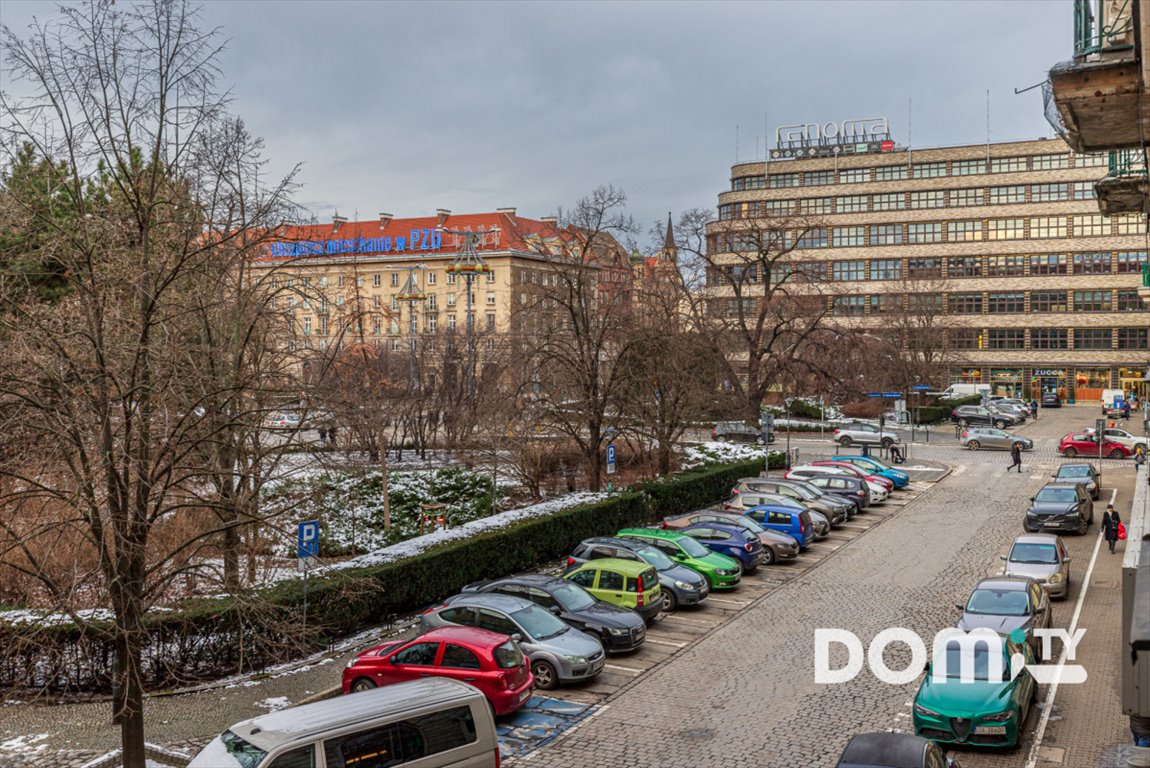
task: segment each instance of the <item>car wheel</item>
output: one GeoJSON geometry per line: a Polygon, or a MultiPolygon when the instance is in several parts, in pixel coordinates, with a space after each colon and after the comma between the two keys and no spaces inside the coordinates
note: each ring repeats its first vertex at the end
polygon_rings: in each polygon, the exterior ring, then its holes
{"type": "Polygon", "coordinates": [[[1079,535],[1085,535],[1087,532],[1089,523],[1085,517],[1081,517],[1078,532],[1079,535]]]}
{"type": "Polygon", "coordinates": [[[850,447],[852,443],[852,439],[848,436],[844,436],[839,439],[838,444],[842,447],[850,447]]]}
{"type": "Polygon", "coordinates": [[[1118,449],[1115,449],[1110,452],[1109,457],[1111,459],[1120,459],[1125,457],[1124,452],[1118,449]]]}
{"type": "Polygon", "coordinates": [[[558,686],[558,677],[555,667],[549,662],[542,660],[532,661],[531,668],[535,683],[535,687],[544,690],[552,690],[558,686]]]}
{"type": "Polygon", "coordinates": [[[888,449],[894,444],[894,440],[888,437],[881,439],[881,446],[886,449],[888,449]]]}
{"type": "Polygon", "coordinates": [[[1064,457],[1069,458],[1074,458],[1077,454],[1076,448],[1071,447],[1067,447],[1063,453],[1064,457]]]}
{"type": "Polygon", "coordinates": [[[353,693],[366,691],[374,689],[377,687],[376,683],[369,678],[362,677],[357,679],[351,684],[350,691],[353,693]]]}
{"type": "Polygon", "coordinates": [[[971,450],[975,450],[975,451],[979,450],[980,446],[980,442],[976,440],[972,440],[967,443],[967,447],[971,450]]]}
{"type": "Polygon", "coordinates": [[[762,437],[760,436],[755,439],[755,442],[759,445],[766,445],[766,440],[762,437]]]}
{"type": "Polygon", "coordinates": [[[665,588],[662,591],[663,610],[668,612],[676,610],[678,606],[676,597],[673,591],[665,588]]]}
{"type": "Polygon", "coordinates": [[[769,566],[774,564],[775,560],[774,550],[768,546],[763,546],[763,556],[761,561],[761,565],[769,566]]]}
{"type": "Polygon", "coordinates": [[[1003,429],[1007,426],[1006,422],[1001,420],[994,421],[994,426],[999,429],[1003,429]]]}

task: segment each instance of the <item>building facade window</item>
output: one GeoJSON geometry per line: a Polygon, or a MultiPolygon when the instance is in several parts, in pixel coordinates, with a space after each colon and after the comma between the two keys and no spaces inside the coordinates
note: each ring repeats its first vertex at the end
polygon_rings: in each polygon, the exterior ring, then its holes
{"type": "Polygon", "coordinates": [[[381,287],[382,283],[382,277],[379,273],[375,273],[372,277],[372,281],[373,287],[381,287]]]}
{"type": "Polygon", "coordinates": [[[987,296],[986,306],[988,314],[1022,314],[1025,310],[1025,294],[1021,292],[990,292],[987,296]]]}
{"type": "Polygon", "coordinates": [[[980,206],[984,204],[984,190],[980,188],[973,189],[959,189],[950,191],[950,207],[961,207],[980,206]]]}
{"type": "Polygon", "coordinates": [[[803,186],[819,186],[833,184],[835,180],[834,177],[834,171],[829,170],[823,171],[809,171],[804,173],[802,180],[803,186]]]}
{"type": "Polygon", "coordinates": [[[1067,310],[1067,291],[1033,291],[1030,297],[1030,311],[1033,313],[1048,313],[1052,312],[1065,313],[1067,310]]]}
{"type": "Polygon", "coordinates": [[[1018,172],[1027,170],[1027,157],[1007,157],[1005,158],[993,158],[990,162],[990,173],[1001,173],[1018,172]]]}
{"type": "Polygon", "coordinates": [[[945,207],[945,193],[941,190],[932,190],[930,191],[915,191],[910,193],[909,200],[909,207],[912,209],[923,209],[940,208],[945,207]]]}
{"type": "Polygon", "coordinates": [[[1091,290],[1087,291],[1074,291],[1073,307],[1075,312],[1108,312],[1112,310],[1112,295],[1110,291],[1091,290]]]}
{"type": "Polygon", "coordinates": [[[398,287],[399,283],[399,274],[396,272],[392,272],[390,275],[390,287],[398,287]]]}
{"type": "Polygon", "coordinates": [[[1023,239],[1025,235],[1025,219],[1019,218],[1012,219],[998,219],[990,220],[988,228],[988,239],[993,241],[1002,240],[1010,240],[1023,239]]]}
{"type": "Polygon", "coordinates": [[[1045,216],[1041,217],[1030,217],[1030,239],[1063,238],[1067,236],[1067,220],[1065,216],[1045,216]]]}
{"type": "Polygon", "coordinates": [[[890,314],[902,311],[902,294],[893,293],[891,294],[874,294],[870,296],[870,310],[871,314],[890,314]]]}
{"type": "Polygon", "coordinates": [[[1110,234],[1109,218],[1101,214],[1077,214],[1073,217],[1074,227],[1074,235],[1078,237],[1095,236],[1102,236],[1110,234]]]}
{"type": "Polygon", "coordinates": [[[921,258],[908,260],[907,265],[907,272],[909,277],[918,279],[929,278],[940,278],[942,275],[942,258],[933,257],[931,258],[921,258]]]}
{"type": "Polygon", "coordinates": [[[1144,300],[1139,294],[1138,289],[1127,289],[1116,291],[1117,312],[1128,312],[1145,311],[1147,308],[1144,300]]]}
{"type": "Polygon", "coordinates": [[[880,260],[872,260],[870,264],[870,280],[897,280],[901,278],[901,270],[902,262],[898,259],[884,259],[880,260]]]}
{"type": "Polygon", "coordinates": [[[980,159],[978,160],[966,160],[954,161],[952,164],[952,175],[957,176],[961,176],[983,174],[987,172],[987,164],[985,160],[980,159]]]}
{"type": "Polygon", "coordinates": [[[835,296],[833,302],[832,309],[834,316],[860,316],[865,314],[866,303],[864,296],[856,295],[849,296],[835,296]]]}
{"type": "Polygon", "coordinates": [[[915,292],[907,294],[907,306],[909,311],[919,314],[940,314],[943,310],[943,295],[940,293],[929,293],[915,292]]]}
{"type": "Polygon", "coordinates": [[[757,176],[739,177],[732,180],[732,191],[754,190],[766,188],[766,180],[764,176],[759,175],[757,176]]]}
{"type": "Polygon", "coordinates": [[[1100,153],[1074,154],[1074,166],[1077,168],[1094,167],[1105,167],[1108,163],[1108,153],[1104,152],[1100,153]]]}
{"type": "Polygon", "coordinates": [[[877,194],[872,197],[872,210],[877,211],[891,211],[904,210],[906,207],[906,194],[901,192],[897,193],[877,194]]]}
{"type": "Polygon", "coordinates": [[[1025,348],[1025,329],[988,329],[987,346],[990,349],[1003,350],[1019,350],[1025,348]]]}
{"type": "Polygon", "coordinates": [[[1025,274],[1026,256],[990,256],[987,260],[987,276],[991,277],[1010,276],[1022,276],[1025,274]]]}
{"type": "Polygon", "coordinates": [[[981,344],[981,333],[978,329],[964,328],[952,328],[947,330],[947,343],[950,348],[956,350],[975,350],[980,348],[981,344]]]}
{"type": "Polygon", "coordinates": [[[964,242],[981,241],[983,238],[983,229],[981,221],[953,221],[947,223],[947,236],[949,242],[964,242]]]}
{"type": "Polygon", "coordinates": [[[834,247],[858,247],[866,245],[866,228],[862,226],[850,226],[848,227],[835,227],[832,231],[832,242],[834,247]]]}
{"type": "Polygon", "coordinates": [[[1144,350],[1150,348],[1150,331],[1146,328],[1133,328],[1127,327],[1117,329],[1117,345],[1118,349],[1129,350],[1144,350]]]}
{"type": "Polygon", "coordinates": [[[795,244],[795,248],[801,250],[806,249],[825,248],[829,246],[828,234],[828,230],[824,228],[813,228],[801,234],[795,244]]]}
{"type": "Polygon", "coordinates": [[[849,261],[832,262],[832,278],[837,281],[860,281],[865,279],[866,265],[866,261],[862,260],[853,260],[849,261]]]}
{"type": "Polygon", "coordinates": [[[884,181],[903,180],[908,178],[908,166],[900,165],[898,166],[880,166],[875,169],[875,181],[884,181]]]}
{"type": "Polygon", "coordinates": [[[936,221],[935,223],[912,223],[907,225],[907,242],[910,244],[923,244],[943,242],[942,225],[936,221]]]}
{"type": "Polygon", "coordinates": [[[888,224],[886,225],[871,225],[870,230],[870,246],[895,245],[902,245],[903,225],[899,224],[888,224]]]}
{"type": "Polygon", "coordinates": [[[805,198],[798,201],[797,206],[799,213],[806,214],[828,214],[833,213],[833,198],[827,197],[821,197],[817,198],[805,198]]]}
{"type": "Polygon", "coordinates": [[[1030,271],[1031,275],[1063,275],[1068,273],[1069,269],[1069,261],[1066,254],[1036,254],[1031,256],[1031,267],[1030,271]]]}
{"type": "Polygon", "coordinates": [[[1032,157],[1032,164],[1033,170],[1055,170],[1068,169],[1070,166],[1070,156],[1067,152],[1057,154],[1037,155],[1032,157]]]}
{"type": "Polygon", "coordinates": [[[773,174],[769,176],[769,188],[778,188],[799,187],[799,173],[785,173],[783,174],[773,174]]]}
{"type": "Polygon", "coordinates": [[[1026,185],[1015,185],[1013,186],[999,186],[990,188],[990,205],[1018,204],[1026,202],[1026,185]]]}
{"type": "Polygon", "coordinates": [[[1110,256],[1110,252],[1094,252],[1092,253],[1074,253],[1072,262],[1074,274],[1107,274],[1111,272],[1110,256]]]}
{"type": "Polygon", "coordinates": [[[947,302],[947,311],[951,314],[981,314],[983,307],[983,295],[979,292],[973,293],[953,293],[948,295],[947,302]]]}
{"type": "Polygon", "coordinates": [[[912,166],[914,177],[919,179],[924,178],[931,178],[942,177],[946,175],[946,163],[944,162],[932,162],[916,164],[912,166]]]}
{"type": "Polygon", "coordinates": [[[1096,199],[1096,193],[1094,189],[1094,183],[1090,181],[1074,182],[1070,184],[1070,188],[1073,199],[1078,200],[1092,200],[1096,199]]]}
{"type": "Polygon", "coordinates": [[[1148,260],[1148,256],[1146,251],[1126,251],[1116,253],[1116,271],[1120,273],[1137,273],[1141,271],[1142,267],[1148,260]]]}
{"type": "Polygon", "coordinates": [[[427,274],[427,281],[428,285],[436,285],[437,281],[437,273],[433,271],[429,271],[427,274]]]}
{"type": "Polygon", "coordinates": [[[866,212],[869,206],[869,196],[865,195],[848,196],[838,197],[836,201],[837,213],[843,213],[866,212]]]}
{"type": "Polygon", "coordinates": [[[1112,332],[1110,328],[1075,328],[1074,333],[1074,348],[1088,350],[1108,350],[1112,348],[1112,332]]]}
{"type": "Polygon", "coordinates": [[[867,168],[858,168],[856,169],[850,169],[840,170],[839,175],[839,179],[840,183],[864,183],[870,181],[870,173],[871,169],[867,168]]]}
{"type": "Polygon", "coordinates": [[[1030,335],[1032,349],[1042,349],[1047,350],[1068,349],[1068,333],[1066,329],[1060,328],[1033,328],[1030,335]]]}
{"type": "Polygon", "coordinates": [[[980,277],[982,274],[982,269],[981,258],[976,256],[964,256],[962,257],[949,257],[947,260],[947,276],[951,278],[970,277],[980,277]]]}
{"type": "Polygon", "coordinates": [[[1142,234],[1147,231],[1147,222],[1145,214],[1115,214],[1110,217],[1114,223],[1115,230],[1115,234],[1120,235],[1131,235],[1142,234]]]}
{"type": "Polygon", "coordinates": [[[1052,184],[1036,184],[1032,186],[1031,193],[1031,202],[1055,202],[1066,201],[1070,199],[1070,188],[1068,184],[1064,183],[1056,183],[1052,184]]]}

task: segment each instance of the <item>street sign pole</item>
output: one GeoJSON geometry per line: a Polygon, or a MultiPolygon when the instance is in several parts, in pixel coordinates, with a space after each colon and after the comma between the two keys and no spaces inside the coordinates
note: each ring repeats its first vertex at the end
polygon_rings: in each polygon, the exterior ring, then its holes
{"type": "Polygon", "coordinates": [[[300,522],[297,527],[297,567],[303,574],[303,601],[301,629],[305,650],[307,642],[306,628],[308,601],[308,567],[317,560],[319,552],[319,521],[312,520],[300,522]]]}
{"type": "Polygon", "coordinates": [[[609,444],[606,449],[606,470],[608,475],[614,474],[616,471],[616,448],[614,444],[609,444]]]}

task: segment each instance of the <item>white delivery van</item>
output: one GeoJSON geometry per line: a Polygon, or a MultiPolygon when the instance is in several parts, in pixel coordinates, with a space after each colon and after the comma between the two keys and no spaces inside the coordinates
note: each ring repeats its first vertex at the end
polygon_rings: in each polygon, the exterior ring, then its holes
{"type": "Polygon", "coordinates": [[[1124,390],[1120,389],[1104,389],[1102,392],[1101,401],[1104,414],[1107,409],[1114,407],[1116,400],[1124,400],[1125,394],[1124,390]]]}
{"type": "Polygon", "coordinates": [[[990,384],[969,384],[957,383],[950,385],[938,395],[940,399],[959,399],[976,395],[983,396],[988,396],[990,392],[990,384]]]}
{"type": "Polygon", "coordinates": [[[429,678],[396,684],[278,711],[237,723],[207,745],[191,762],[188,768],[344,768],[361,765],[409,766],[413,768],[499,768],[499,752],[493,715],[485,697],[478,689],[465,683],[445,678],[429,678]]]}

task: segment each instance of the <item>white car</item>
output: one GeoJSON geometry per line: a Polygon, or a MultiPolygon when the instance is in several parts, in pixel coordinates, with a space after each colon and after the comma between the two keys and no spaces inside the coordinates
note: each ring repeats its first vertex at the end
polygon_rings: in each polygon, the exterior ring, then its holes
{"type": "MultiPolygon", "coordinates": [[[[1105,429],[1105,440],[1123,445],[1135,453],[1146,453],[1150,444],[1150,438],[1136,436],[1123,429],[1113,428],[1109,428],[1105,429]]],[[[1096,430],[1093,428],[1089,428],[1084,431],[1085,434],[1094,435],[1096,430]]]]}
{"type": "MultiPolygon", "coordinates": [[[[800,477],[823,474],[843,475],[858,478],[857,474],[845,468],[819,465],[802,465],[792,468],[788,474],[788,478],[792,474],[800,477]]],[[[889,496],[889,492],[883,485],[865,480],[869,494],[870,504],[878,504],[886,501],[889,496]]]]}
{"type": "Polygon", "coordinates": [[[834,442],[843,447],[847,447],[856,444],[880,445],[885,448],[901,442],[898,433],[886,430],[881,430],[875,425],[864,423],[852,423],[842,425],[834,430],[833,437],[834,442]]]}

